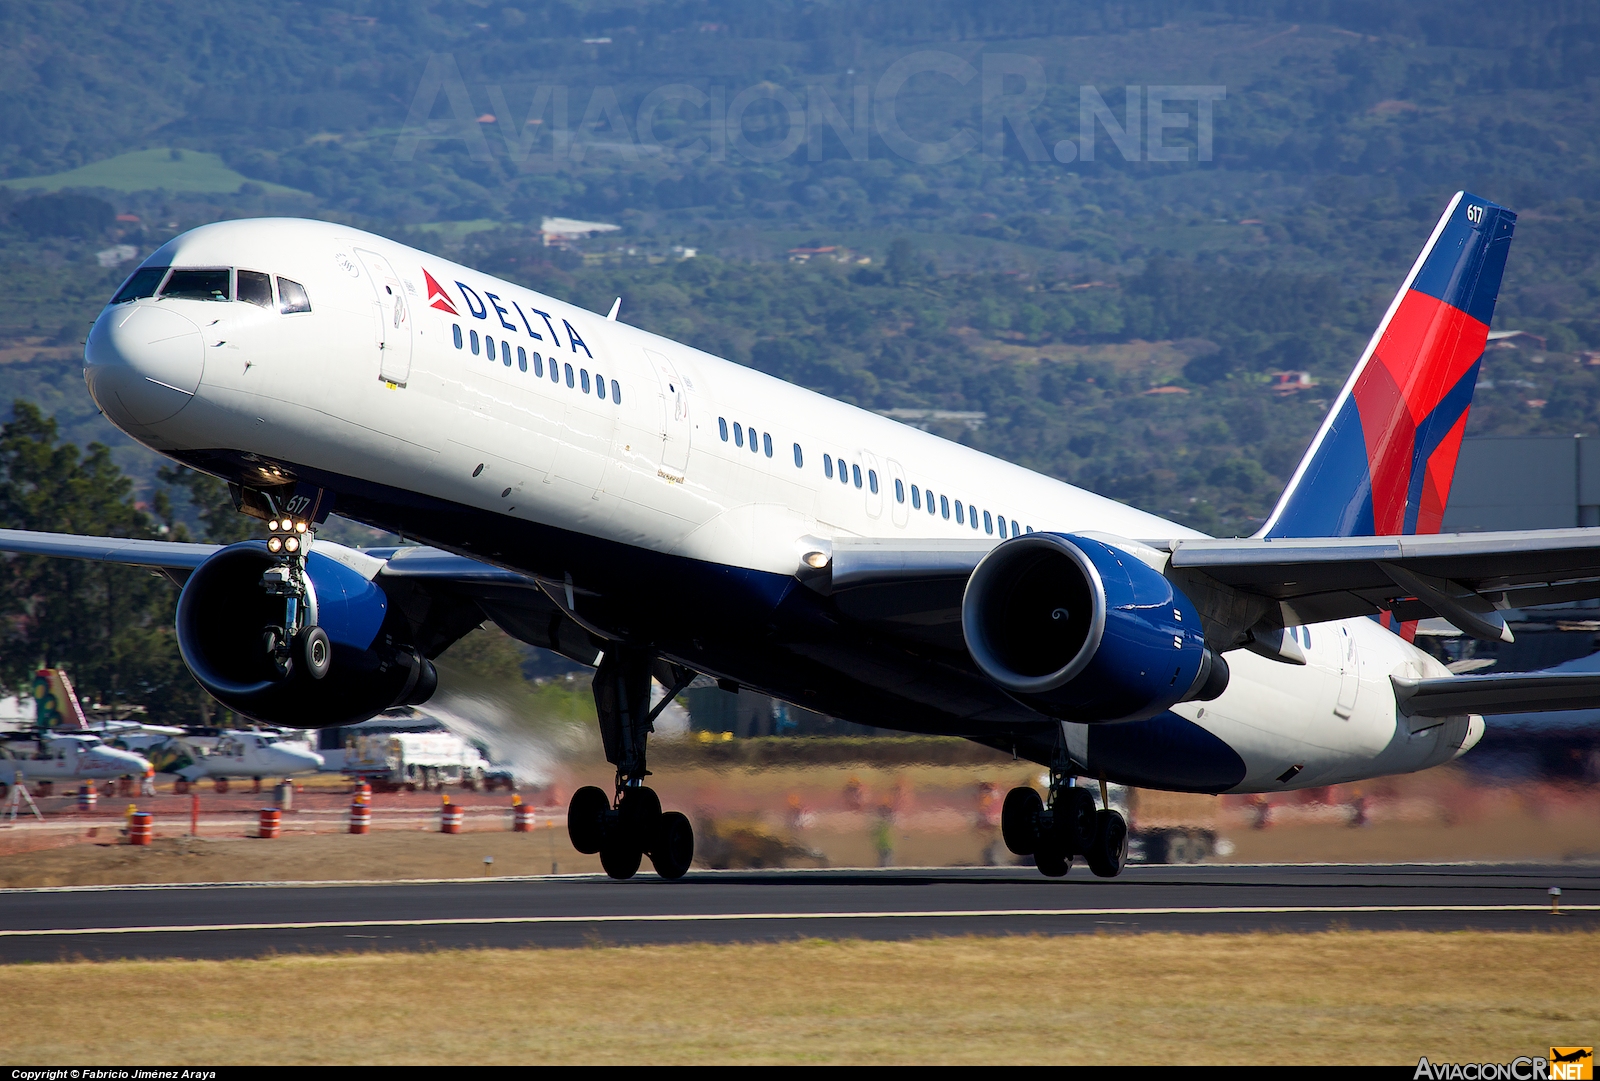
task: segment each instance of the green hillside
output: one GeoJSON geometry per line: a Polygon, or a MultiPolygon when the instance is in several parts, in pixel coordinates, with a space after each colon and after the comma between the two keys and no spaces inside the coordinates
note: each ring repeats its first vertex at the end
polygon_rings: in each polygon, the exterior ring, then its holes
{"type": "Polygon", "coordinates": [[[177,193],[237,193],[244,185],[253,184],[257,189],[283,195],[302,194],[284,186],[251,180],[226,166],[216,153],[161,148],[126,153],[47,176],[8,178],[0,183],[16,191],[37,190],[53,192],[65,189],[102,189],[124,193],[154,191],[177,193]]]}
{"type": "Polygon", "coordinates": [[[1600,349],[1600,7],[1426,0],[1402,6],[1305,0],[1128,0],[1122,3],[676,0],[279,4],[235,20],[192,5],[94,2],[0,6],[0,218],[0,402],[20,394],[46,402],[75,440],[101,435],[148,486],[155,463],[107,428],[83,392],[72,348],[128,266],[101,267],[98,253],[123,243],[143,254],[176,232],[220,217],[308,213],[384,232],[603,310],[620,293],[624,318],[869,408],[985,412],[985,422],[939,429],[986,450],[1211,530],[1247,531],[1263,517],[1450,193],[1464,187],[1522,214],[1494,325],[1537,333],[1545,345],[1491,352],[1468,434],[1600,431],[1600,394],[1588,352],[1600,349]],[[617,222],[623,229],[564,252],[544,247],[529,225],[548,215],[617,222]],[[1202,161],[1198,93],[1161,105],[1159,87],[1209,88],[1212,155],[1202,161]],[[38,187],[109,198],[104,210],[29,202],[38,187]],[[791,247],[850,248],[848,262],[787,263],[791,247]],[[1310,371],[1314,387],[1277,394],[1270,380],[1278,370],[1310,371]],[[915,149],[953,140],[949,161],[915,149]],[[1140,133],[1118,144],[1114,124],[1140,133]]]}

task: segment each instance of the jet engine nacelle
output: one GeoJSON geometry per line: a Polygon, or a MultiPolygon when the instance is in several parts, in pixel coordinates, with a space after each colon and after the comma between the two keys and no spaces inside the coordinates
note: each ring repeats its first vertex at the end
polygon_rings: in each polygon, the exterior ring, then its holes
{"type": "Polygon", "coordinates": [[[1001,543],[980,562],[968,581],[962,605],[962,627],[969,652],[983,672],[1014,697],[1047,714],[1079,722],[1146,719],[1183,700],[1216,698],[1227,687],[1227,663],[1207,648],[1197,609],[1167,578],[1132,553],[1099,540],[1071,534],[1031,533],[1001,543]]]}
{"type": "Polygon", "coordinates": [[[263,644],[264,627],[283,623],[284,599],[267,593],[260,585],[263,573],[278,562],[261,541],[249,541],[223,548],[200,565],[186,581],[177,606],[177,639],[183,659],[199,683],[222,703],[254,719],[292,727],[327,727],[359,722],[393,706],[424,702],[438,685],[434,665],[385,630],[390,604],[382,588],[357,571],[314,549],[307,556],[305,570],[309,623],[322,627],[331,642],[331,663],[324,678],[314,679],[301,664],[280,679],[263,644]]]}

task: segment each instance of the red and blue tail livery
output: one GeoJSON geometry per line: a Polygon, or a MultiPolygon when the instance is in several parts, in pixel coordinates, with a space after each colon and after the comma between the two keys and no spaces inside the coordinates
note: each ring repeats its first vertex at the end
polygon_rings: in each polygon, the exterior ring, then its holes
{"type": "Polygon", "coordinates": [[[1260,535],[1266,538],[1380,536],[1438,533],[1443,516],[1516,219],[1513,211],[1460,191],[1449,204],[1260,535]]]}

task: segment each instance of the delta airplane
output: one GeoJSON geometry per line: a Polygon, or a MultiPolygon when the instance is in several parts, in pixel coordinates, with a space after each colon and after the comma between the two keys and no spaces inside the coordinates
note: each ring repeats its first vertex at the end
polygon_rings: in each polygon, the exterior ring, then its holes
{"type": "Polygon", "coordinates": [[[1442,616],[1468,635],[1509,640],[1503,610],[1600,594],[1600,529],[1437,535],[1516,218],[1508,209],[1462,192],[1451,199],[1262,531],[1249,539],[1216,539],[672,341],[597,314],[344,225],[304,220],[241,220],[203,226],[167,242],[135,271],[99,316],[86,343],[86,382],[106,417],[146,447],[229,482],[238,509],[267,521],[271,539],[222,546],[0,531],[0,550],[154,566],[182,584],[175,625],[185,663],[214,697],[249,717],[291,727],[345,725],[429,696],[438,681],[431,659],[486,619],[522,640],[590,665],[606,759],[616,767],[615,792],[582,788],[570,803],[570,839],[618,879],[634,875],[646,855],[664,878],[682,877],[694,855],[690,823],[646,786],[652,677],[675,695],[698,673],[862,724],[969,738],[1047,766],[1049,798],[1023,787],[1008,794],[1002,824],[1007,845],[1056,877],[1081,856],[1098,876],[1117,875],[1127,854],[1127,824],[1104,800],[1105,783],[1204,793],[1272,792],[1424,769],[1461,755],[1481,737],[1484,713],[1600,704],[1595,674],[1455,675],[1411,642],[1417,619],[1442,616]],[[359,551],[313,538],[333,509],[421,544],[359,551]]]}

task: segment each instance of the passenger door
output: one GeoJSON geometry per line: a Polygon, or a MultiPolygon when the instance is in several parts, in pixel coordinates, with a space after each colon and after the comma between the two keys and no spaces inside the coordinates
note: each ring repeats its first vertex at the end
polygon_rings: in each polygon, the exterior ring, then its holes
{"type": "Polygon", "coordinates": [[[375,295],[378,346],[380,353],[379,380],[404,387],[409,377],[412,349],[412,320],[404,295],[403,284],[386,259],[377,253],[355,247],[355,252],[367,274],[375,295]]]}
{"type": "Polygon", "coordinates": [[[655,351],[645,349],[646,358],[659,379],[662,416],[662,449],[661,462],[663,470],[681,476],[686,473],[692,430],[689,401],[685,385],[678,371],[667,357],[655,351]]]}

